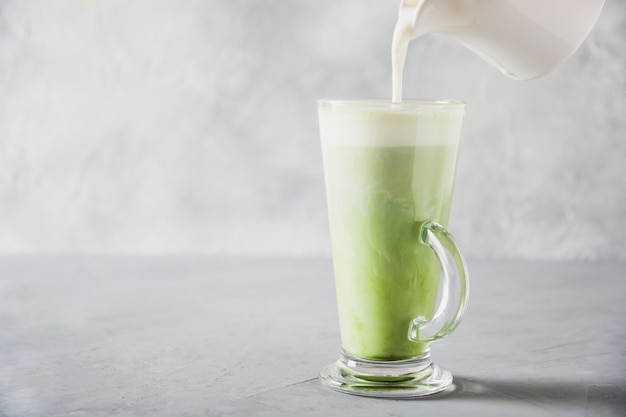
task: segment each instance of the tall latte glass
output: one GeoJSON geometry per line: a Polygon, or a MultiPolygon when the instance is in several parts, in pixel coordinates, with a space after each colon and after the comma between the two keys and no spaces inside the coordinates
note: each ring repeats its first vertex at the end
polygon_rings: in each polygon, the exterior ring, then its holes
{"type": "Polygon", "coordinates": [[[461,128],[465,107],[464,103],[444,101],[394,103],[382,101],[319,100],[318,109],[324,166],[342,347],[339,360],[322,369],[321,382],[336,390],[359,395],[385,397],[410,397],[428,395],[446,389],[452,382],[452,375],[430,361],[430,343],[447,335],[457,326],[465,310],[468,291],[466,264],[447,228],[451,205],[461,128]]]}

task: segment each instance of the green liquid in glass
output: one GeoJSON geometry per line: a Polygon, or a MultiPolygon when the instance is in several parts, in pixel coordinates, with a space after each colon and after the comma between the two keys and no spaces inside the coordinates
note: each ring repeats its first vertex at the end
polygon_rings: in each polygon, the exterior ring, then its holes
{"type": "Polygon", "coordinates": [[[420,315],[430,319],[434,312],[438,290],[440,269],[435,256],[427,246],[419,242],[418,223],[423,220],[432,220],[447,227],[454,184],[458,144],[435,146],[342,146],[326,145],[323,149],[337,297],[343,349],[360,358],[375,360],[399,360],[420,356],[428,346],[408,339],[408,329],[412,320],[420,315]]]}

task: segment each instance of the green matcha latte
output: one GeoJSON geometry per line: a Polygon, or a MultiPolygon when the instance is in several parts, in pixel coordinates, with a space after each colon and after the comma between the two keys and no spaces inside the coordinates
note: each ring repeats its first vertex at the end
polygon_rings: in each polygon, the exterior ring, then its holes
{"type": "Polygon", "coordinates": [[[369,101],[358,106],[323,100],[318,104],[338,306],[342,347],[347,353],[360,358],[374,360],[400,360],[420,356],[428,347],[410,340],[407,335],[410,322],[418,316],[432,317],[437,299],[440,269],[436,257],[430,249],[419,241],[418,226],[420,221],[431,220],[447,227],[453,191],[459,138],[464,109],[464,103],[436,102],[407,102],[393,106],[386,102],[369,101]]]}

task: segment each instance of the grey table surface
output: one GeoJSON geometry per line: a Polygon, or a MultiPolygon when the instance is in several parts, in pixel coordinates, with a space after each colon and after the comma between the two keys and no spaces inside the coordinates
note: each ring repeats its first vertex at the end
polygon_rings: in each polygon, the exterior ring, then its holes
{"type": "Polygon", "coordinates": [[[320,367],[336,359],[340,344],[330,259],[259,259],[184,257],[113,257],[27,256],[0,258],[0,416],[390,416],[626,416],[626,265],[614,263],[536,263],[513,261],[470,261],[471,291],[468,313],[454,335],[432,346],[434,360],[455,374],[455,387],[450,392],[420,400],[384,400],[339,394],[322,386],[317,378],[320,367]]]}

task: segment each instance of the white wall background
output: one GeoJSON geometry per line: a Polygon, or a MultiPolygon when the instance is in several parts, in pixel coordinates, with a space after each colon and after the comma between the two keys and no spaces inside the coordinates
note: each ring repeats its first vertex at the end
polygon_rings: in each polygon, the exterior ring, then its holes
{"type": "MultiPolygon", "coordinates": [[[[390,43],[398,2],[387,0],[0,0],[0,253],[56,252],[161,254],[186,252],[216,254],[288,255],[326,255],[330,253],[315,105],[317,97],[390,97],[390,43]]],[[[405,96],[416,98],[449,98],[466,100],[469,106],[451,227],[470,257],[553,259],[626,259],[626,1],[609,0],[593,34],[571,60],[550,75],[532,82],[512,82],[451,40],[428,36],[413,43],[406,71],[405,96]]]]}

